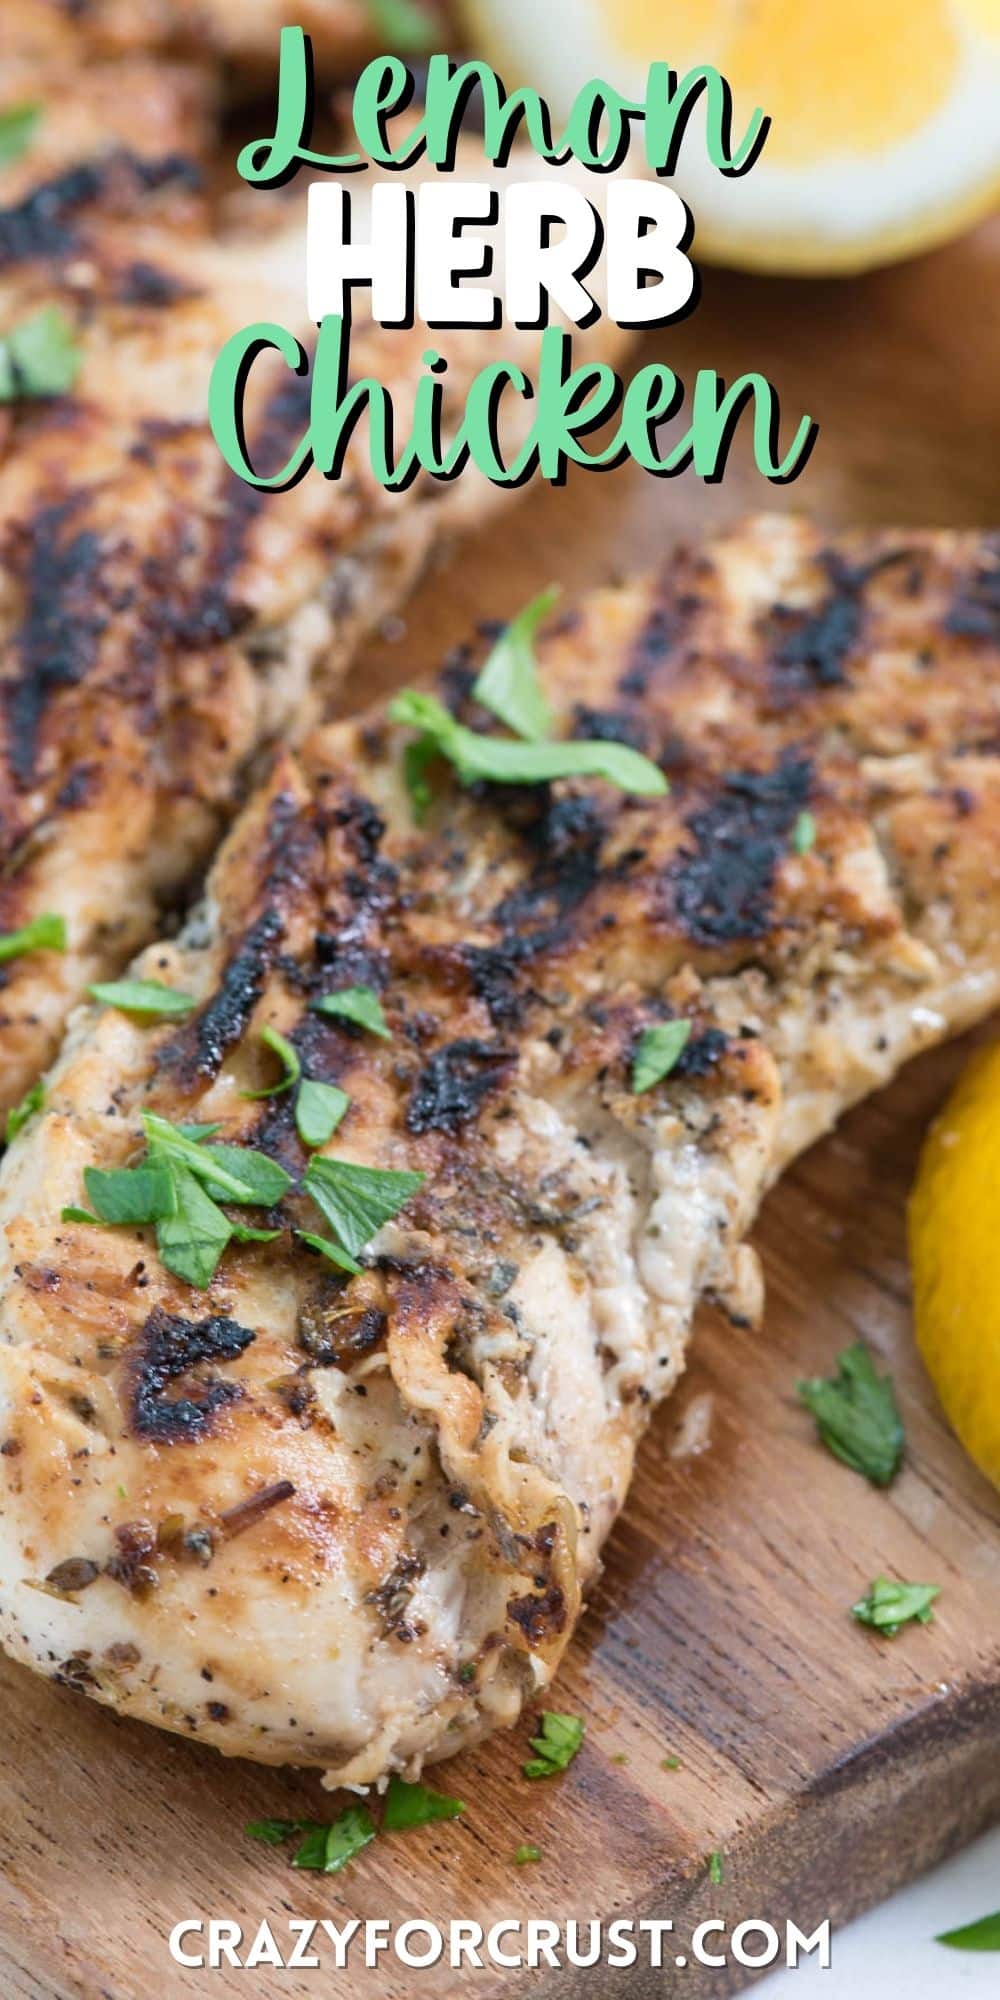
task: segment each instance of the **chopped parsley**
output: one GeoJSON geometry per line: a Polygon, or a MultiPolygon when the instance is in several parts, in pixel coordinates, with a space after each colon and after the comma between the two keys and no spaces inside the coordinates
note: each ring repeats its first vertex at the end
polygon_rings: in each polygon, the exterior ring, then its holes
{"type": "Polygon", "coordinates": [[[879,1577],[873,1582],[867,1595],[852,1606],[851,1614],[855,1620],[878,1631],[888,1639],[896,1636],[904,1624],[911,1621],[927,1624],[933,1619],[932,1605],[940,1593],[940,1586],[915,1584],[879,1577]]]}
{"type": "Polygon", "coordinates": [[[349,1096],[339,1087],[304,1078],[300,1084],[296,1100],[295,1112],[296,1126],[303,1144],[310,1148],[317,1148],[326,1144],[340,1124],[350,1104],[349,1096]]]}
{"type": "Polygon", "coordinates": [[[6,1116],[5,1133],[6,1143],[10,1145],[34,1114],[41,1109],[44,1102],[44,1087],[40,1079],[27,1091],[18,1104],[9,1109],[6,1116]]]}
{"type": "Polygon", "coordinates": [[[817,831],[815,819],[812,813],[804,809],[797,818],[792,835],[792,847],[796,854],[803,856],[810,852],[815,844],[817,831]]]}
{"type": "Polygon", "coordinates": [[[355,986],[323,997],[311,1003],[313,1011],[323,1015],[343,1019],[387,1041],[392,1038],[378,996],[372,988],[367,986],[355,986]]]}
{"type": "Polygon", "coordinates": [[[539,1734],[530,1739],[531,1747],[536,1753],[535,1758],[529,1760],[522,1766],[524,1776],[530,1779],[546,1778],[565,1770],[579,1751],[584,1737],[584,1723],[580,1717],[546,1711],[541,1714],[539,1734]]]}
{"type": "Polygon", "coordinates": [[[642,796],[662,796],[669,790],[666,779],[656,765],[629,746],[605,741],[523,742],[476,732],[458,723],[434,695],[406,689],[393,700],[388,711],[391,720],[416,730],[422,751],[421,771],[423,775],[434,750],[452,764],[464,785],[486,780],[502,784],[530,785],[576,776],[601,778],[625,792],[642,796]]]}
{"type": "Polygon", "coordinates": [[[708,1871],[711,1882],[716,1886],[721,1886],[724,1878],[724,1857],[720,1850],[715,1850],[710,1855],[708,1861],[708,1871]]]}
{"type": "Polygon", "coordinates": [[[464,1803],[459,1800],[436,1792],[419,1783],[408,1783],[393,1774],[387,1790],[382,1818],[382,1831],[397,1831],[439,1821],[452,1819],[462,1815],[466,1809],[464,1803]]]}
{"type": "Polygon", "coordinates": [[[35,103],[22,103],[0,113],[0,167],[9,164],[21,156],[33,139],[41,116],[41,107],[35,103]]]}
{"type": "Polygon", "coordinates": [[[534,643],[540,626],[551,610],[559,594],[557,589],[551,587],[534,599],[506,628],[496,642],[472,689],[473,696],[522,740],[536,742],[546,738],[551,731],[552,717],[538,680],[534,643]]]}
{"type": "Polygon", "coordinates": [[[43,913],[21,929],[0,935],[0,965],[31,951],[44,949],[65,951],[67,938],[65,917],[51,913],[43,913]]]}
{"type": "Polygon", "coordinates": [[[1000,1952],[1000,1910],[969,1924],[938,1935],[935,1941],[954,1949],[978,1952],[1000,1952]]]}
{"type": "Polygon", "coordinates": [[[272,1207],[292,1185],[290,1176],[266,1155],[243,1147],[211,1144],[212,1127],[200,1138],[154,1113],[142,1114],[148,1157],[136,1166],[118,1169],[85,1168],[83,1180],[93,1213],[75,1207],[63,1210],[64,1221],[155,1227],[160,1261],[176,1276],[200,1290],[209,1285],[230,1240],[271,1240],[279,1231],[259,1231],[231,1221],[218,1204],[223,1200],[238,1205],[272,1207]]]}
{"type": "Polygon", "coordinates": [[[373,28],[383,41],[390,52],[398,54],[426,54],[432,49],[435,37],[433,22],[415,0],[365,0],[373,28]]]}
{"type": "Polygon", "coordinates": [[[280,1095],[292,1088],[301,1076],[301,1061],[295,1047],[271,1025],[267,1024],[261,1029],[260,1040],[278,1059],[282,1066],[282,1073],[277,1083],[258,1091],[243,1093],[247,1101],[260,1101],[280,1095]]]}
{"type": "Polygon", "coordinates": [[[301,1842],[292,1860],[292,1867],[330,1874],[338,1872],[376,1837],[376,1827],[365,1805],[356,1804],[349,1807],[332,1824],[305,1820],[267,1819],[248,1823],[245,1830],[250,1838],[276,1847],[292,1837],[301,1836],[301,1842]]]}
{"type": "Polygon", "coordinates": [[[362,1267],[357,1261],[331,1240],[312,1232],[296,1229],[295,1234],[297,1238],[326,1258],[339,1269],[355,1276],[361,1271],[362,1267]]]}
{"type": "Polygon", "coordinates": [[[542,1858],[541,1851],[535,1844],[525,1843],[518,1847],[514,1855],[514,1861],[517,1866],[540,1862],[542,1858]]]}
{"type": "Polygon", "coordinates": [[[661,1761],[661,1770],[672,1772],[681,1768],[681,1759],[675,1755],[665,1757],[661,1761]]]}
{"type": "Polygon", "coordinates": [[[0,403],[9,403],[21,399],[54,397],[69,391],[76,379],[82,358],[71,323],[57,307],[47,307],[25,319],[0,338],[0,403]]]}
{"type": "Polygon", "coordinates": [[[339,1243],[350,1257],[357,1257],[385,1223],[394,1218],[424,1183],[426,1176],[421,1173],[377,1169],[323,1157],[312,1157],[303,1179],[303,1187],[320,1209],[339,1243]]]}
{"type": "Polygon", "coordinates": [[[860,1340],[837,1357],[838,1375],[831,1381],[816,1378],[798,1383],[798,1396],[815,1418],[820,1439],[834,1455],[877,1486],[888,1486],[899,1469],[906,1440],[891,1378],[877,1375],[868,1347],[860,1340]]]}
{"type": "Polygon", "coordinates": [[[646,1028],[639,1039],[633,1062],[631,1088],[634,1095],[643,1094],[661,1081],[672,1071],[689,1040],[692,1030],[691,1021],[684,1019],[675,1019],[646,1028]]]}
{"type": "Polygon", "coordinates": [[[162,1018],[186,1014],[198,1004],[193,997],[170,988],[158,981],[123,980],[118,982],[91,985],[87,989],[89,996],[100,1003],[127,1013],[152,1018],[162,1018]]]}

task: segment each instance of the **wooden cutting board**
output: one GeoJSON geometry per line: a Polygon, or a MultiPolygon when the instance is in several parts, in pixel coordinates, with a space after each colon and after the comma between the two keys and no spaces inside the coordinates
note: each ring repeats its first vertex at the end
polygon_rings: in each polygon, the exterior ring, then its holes
{"type": "MultiPolygon", "coordinates": [[[[263,1916],[449,1917],[671,1915],[681,1936],[702,1915],[791,1917],[804,1927],[859,1911],[1000,1815],[1000,1499],[971,1468],[947,1430],[912,1348],[903,1207],[923,1131],[966,1053],[957,1047],[921,1061],[797,1166],[769,1200],[758,1231],[770,1292],[764,1330],[755,1336],[703,1314],[688,1377],[649,1430],[630,1500],[554,1699],[587,1717],[587,1744],[566,1778],[539,1785],[521,1779],[525,1727],[450,1765],[441,1780],[469,1804],[465,1820],[384,1840],[335,1880],[291,1873],[283,1854],[244,1839],[247,1818],[330,1812],[315,1779],[232,1762],[115,1717],[4,1662],[0,1669],[5,1731],[0,1763],[0,1991],[6,2000],[246,1993],[301,1997],[349,1990],[333,1972],[183,1972],[168,1960],[167,1933],[182,1916],[232,1916],[252,1935],[263,1916]],[[794,1394],[797,1377],[829,1371],[838,1349],[863,1334],[897,1381],[910,1445],[905,1469],[888,1495],[877,1492],[822,1451],[794,1394]],[[848,1606],[882,1570],[943,1586],[935,1624],[883,1642],[851,1623],[848,1606]],[[516,1870],[512,1855],[522,1841],[542,1849],[540,1865],[516,1870]],[[705,1858],[716,1848],[726,1855],[723,1887],[710,1886],[705,1858]]],[[[792,424],[807,409],[822,425],[811,467],[794,487],[769,491],[739,452],[722,487],[653,481],[634,471],[579,478],[561,493],[538,492],[434,574],[375,660],[382,685],[426,669],[480,616],[505,616],[553,578],[576,590],[654,559],[677,539],[764,504],[811,509],[829,527],[858,523],[990,525],[1000,520],[995,329],[1000,320],[1000,221],[958,247],[852,284],[775,283],[706,272],[700,311],[657,342],[677,370],[763,368],[777,383],[792,424]]],[[[525,1989],[526,1976],[395,1970],[353,1974],[362,2000],[525,1989]]],[[[691,1969],[680,1973],[566,1973],[558,1991],[585,2000],[726,1991],[691,1969]]],[[[375,682],[370,658],[355,680],[366,700],[375,682]]]]}

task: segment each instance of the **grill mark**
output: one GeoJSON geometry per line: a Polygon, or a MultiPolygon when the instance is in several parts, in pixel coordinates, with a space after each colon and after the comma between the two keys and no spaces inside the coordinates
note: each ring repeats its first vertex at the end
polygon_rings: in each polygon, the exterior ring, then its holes
{"type": "Polygon", "coordinates": [[[170,1384],[204,1362],[236,1359],[256,1338],[254,1333],[226,1316],[212,1315],[198,1322],[168,1312],[157,1306],[141,1328],[131,1362],[129,1387],[132,1424],[138,1437],[164,1444],[198,1441],[209,1428],[217,1410],[243,1397],[242,1385],[209,1377],[196,1391],[171,1399],[165,1394],[170,1384]]]}
{"type": "Polygon", "coordinates": [[[240,947],[227,962],[218,991],[196,1024],[195,1067],[197,1075],[211,1077],[217,1073],[228,1049],[241,1038],[259,998],[284,931],[283,919],[278,911],[269,908],[250,926],[240,947]]]}
{"type": "Polygon", "coordinates": [[[0,210],[0,267],[14,263],[68,256],[77,244],[73,225],[81,210],[114,196],[120,186],[124,193],[154,193],[172,184],[195,192],[201,185],[201,174],[192,160],[176,152],[152,161],[122,148],[102,159],[80,163],[37,185],[17,203],[0,210]]]}
{"type": "MultiPolygon", "coordinates": [[[[626,666],[618,681],[618,692],[625,697],[643,697],[671,654],[680,647],[705,599],[694,589],[679,591],[677,585],[686,558],[682,552],[662,569],[656,580],[645,618],[630,647],[626,666]]],[[[709,560],[703,557],[698,566],[707,581],[712,572],[709,560]]]]}
{"type": "Polygon", "coordinates": [[[808,800],[812,775],[811,763],[786,754],[772,772],[733,772],[726,777],[717,796],[685,822],[695,844],[681,849],[671,870],[674,906],[679,923],[694,942],[707,946],[763,937],[772,924],[771,897],[776,871],[797,818],[808,800]]]}
{"type": "Polygon", "coordinates": [[[179,301],[197,296],[196,289],[178,277],[142,259],[137,259],[131,263],[115,282],[114,295],[118,302],[127,305],[161,308],[179,301]]]}
{"type": "Polygon", "coordinates": [[[647,733],[640,716],[625,711],[610,709],[597,709],[578,703],[574,710],[574,737],[585,740],[599,740],[628,746],[640,752],[646,751],[647,733]]]}
{"type": "Polygon", "coordinates": [[[508,1079],[517,1061],[517,1054],[498,1045],[462,1038],[435,1051],[421,1071],[410,1098],[406,1118],[407,1130],[418,1135],[433,1130],[455,1133],[477,1116],[487,1095],[508,1079]]]}
{"type": "MultiPolygon", "coordinates": [[[[184,645],[205,646],[228,640],[249,623],[252,608],[232,596],[233,579],[243,561],[251,528],[269,498],[265,490],[253,487],[226,472],[220,506],[213,518],[204,561],[204,583],[187,603],[178,598],[167,605],[166,614],[173,637],[184,645]]],[[[288,377],[269,401],[252,444],[254,461],[267,471],[282,464],[308,419],[311,394],[311,377],[288,377]]]]}
{"type": "Polygon", "coordinates": [[[765,622],[772,646],[771,665],[779,691],[798,693],[848,685],[847,660],[859,643],[863,625],[862,595],[870,580],[886,568],[912,560],[912,552],[904,547],[888,550],[865,565],[851,565],[834,550],[823,551],[819,559],[831,583],[831,592],[817,610],[803,613],[781,603],[774,605],[765,622]]]}
{"type": "Polygon", "coordinates": [[[64,501],[41,508],[27,526],[28,545],[23,575],[25,608],[17,640],[18,674],[3,686],[3,702],[8,722],[10,766],[20,786],[29,784],[34,775],[40,725],[53,692],[79,683],[94,665],[110,612],[102,576],[103,544],[96,532],[84,528],[66,538],[64,533],[85,497],[76,493],[64,501]]]}

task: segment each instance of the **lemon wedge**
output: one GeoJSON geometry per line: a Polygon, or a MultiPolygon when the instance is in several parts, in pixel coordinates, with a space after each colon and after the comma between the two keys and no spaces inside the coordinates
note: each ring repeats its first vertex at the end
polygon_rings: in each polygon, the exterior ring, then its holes
{"type": "Polygon", "coordinates": [[[692,116],[675,181],[695,216],[694,256],[765,271],[818,274],[858,271],[928,248],[988,213],[1000,199],[1000,0],[772,0],[546,0],[463,0],[473,52],[490,60],[507,85],[530,84],[548,99],[558,125],[583,83],[598,77],[641,103],[650,61],[663,61],[678,73],[708,62],[720,70],[734,89],[734,133],[741,136],[758,105],[773,121],[762,154],[746,176],[725,178],[706,160],[698,111],[692,116]]]}
{"type": "Polygon", "coordinates": [[[973,1460],[1000,1487],[1000,1112],[1000,1042],[974,1056],[926,1139],[910,1204],[909,1228],[917,1341],[927,1369],[949,1421],[973,1460]]]}

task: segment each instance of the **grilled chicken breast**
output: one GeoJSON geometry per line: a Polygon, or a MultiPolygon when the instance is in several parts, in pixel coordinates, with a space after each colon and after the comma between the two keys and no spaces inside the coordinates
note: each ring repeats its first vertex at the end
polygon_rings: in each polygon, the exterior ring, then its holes
{"type": "MultiPolygon", "coordinates": [[[[47,116],[19,162],[0,224],[0,327],[14,328],[55,305],[71,327],[81,363],[71,394],[0,407],[0,933],[13,932],[48,910],[66,918],[69,948],[20,956],[0,971],[0,1112],[16,1102],[54,1054],[68,1010],[92,980],[117,969],[157,930],[160,909],[204,863],[234,807],[251,754],[278,731],[294,737],[315,722],[338,683],[357,639],[397,603],[442,535],[480,518],[498,492],[474,472],[447,486],[426,480],[404,495],[386,494],[372,476],[364,423],[355,429],[343,475],[332,485],[313,473],[279,495],[256,491],[228,473],[205,420],[211,364],[229,334],[265,315],[304,334],[304,215],[267,203],[255,233],[214,236],[196,159],[182,148],[190,99],[186,72],[157,84],[99,133],[100,101],[88,94],[92,122],[71,126],[73,158],[47,137],[47,116]],[[146,148],[134,142],[137,114],[155,100],[146,148]]],[[[255,368],[248,427],[256,465],[270,474],[283,466],[309,424],[310,383],[277,364],[255,368]]],[[[425,371],[426,329],[385,332],[356,310],[350,357],[356,380],[369,374],[392,391],[399,439],[408,437],[413,399],[425,371]]],[[[479,332],[447,335],[447,432],[463,415],[466,391],[499,337],[479,332]]],[[[504,351],[532,373],[540,334],[504,335],[504,351]]],[[[621,337],[603,321],[584,336],[596,356],[610,356],[621,337]]]]}
{"type": "MultiPolygon", "coordinates": [[[[276,70],[280,29],[288,19],[288,8],[277,0],[141,0],[88,0],[82,8],[75,0],[5,0],[5,57],[47,76],[60,59],[90,66],[143,54],[172,55],[224,64],[237,80],[244,71],[255,81],[276,70]]],[[[310,37],[328,75],[342,75],[360,65],[385,44],[376,9],[365,0],[303,0],[294,18],[310,37]]],[[[441,10],[429,0],[423,6],[430,38],[441,31],[441,10]]]]}
{"type": "MultiPolygon", "coordinates": [[[[744,1239],[763,1191],[788,1158],[913,1053],[984,1014],[1000,995],[1000,542],[972,536],[863,536],[827,542],[804,524],[766,519],[668,562],[661,576],[599,594],[550,630],[539,650],[558,732],[637,744],[670,775],[668,798],[627,797],[602,782],[462,789],[441,763],[425,824],[416,826],[401,772],[404,736],[382,713],[315,732],[297,756],[286,752],[221,849],[203,901],[178,939],[149,948],[135,969],[197,999],[187,1020],[141,1026],[114,1009],[78,1011],[37,1116],[9,1151],[0,1180],[0,1622],[12,1655],[120,1710],[245,1756],[325,1767],[331,1782],[368,1783],[452,1751],[503,1722],[552,1678],[629,1480],[638,1434],[682,1368],[695,1304],[707,1294],[746,1318],[759,1310],[759,1274],[744,1239]],[[292,1232],[324,1226],[299,1185],[269,1217],[275,1240],[231,1245],[207,1291],[170,1277],[147,1230],[60,1220],[84,1199],[84,1168],[124,1166],[142,1152],[141,1112],[204,1125],[278,1160],[298,1185],[306,1164],[290,1093],[252,1102],[275,1078],[263,1028],[291,1039],[306,1076],[340,1086],[351,1102],[326,1156],[427,1177],[365,1251],[358,1275],[334,1269],[292,1232]],[[677,1018],[690,1030],[670,1073],[641,1095],[632,1090],[635,1050],[645,1028],[677,1018]],[[359,984],[379,992],[391,1040],[315,1010],[317,998],[359,984]]],[[[477,727],[472,653],[445,674],[443,697],[477,727]]]]}

